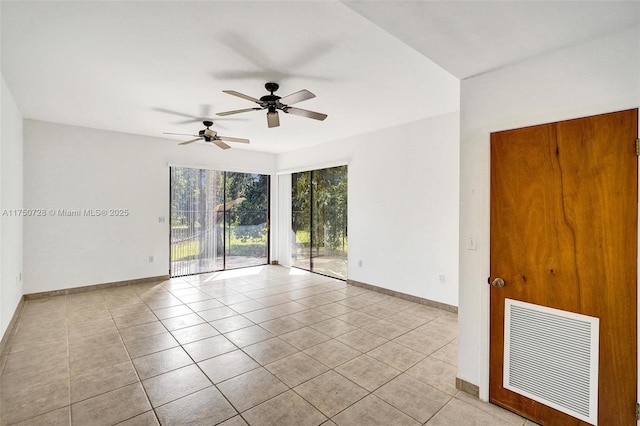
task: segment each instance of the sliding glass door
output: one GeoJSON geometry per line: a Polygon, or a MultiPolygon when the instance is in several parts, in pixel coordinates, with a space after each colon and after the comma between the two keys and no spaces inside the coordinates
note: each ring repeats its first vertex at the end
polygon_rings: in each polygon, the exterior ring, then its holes
{"type": "Polygon", "coordinates": [[[187,275],[224,269],[224,260],[220,248],[223,244],[221,222],[222,218],[215,210],[216,205],[223,202],[223,194],[221,184],[223,177],[223,173],[218,171],[172,167],[171,172],[171,236],[170,253],[171,263],[170,268],[172,276],[187,275]]]}
{"type": "Polygon", "coordinates": [[[292,226],[293,236],[292,259],[292,266],[307,270],[311,270],[311,171],[292,174],[292,226]]]}
{"type": "Polygon", "coordinates": [[[295,238],[292,256],[292,265],[310,271],[342,279],[347,279],[347,166],[329,168],[292,174],[292,227],[295,238]]]}
{"type": "Polygon", "coordinates": [[[269,175],[226,172],[225,184],[226,200],[232,208],[226,209],[225,220],[226,237],[225,244],[225,249],[226,269],[248,266],[268,264],[269,228],[269,175]]]}
{"type": "Polygon", "coordinates": [[[264,175],[185,168],[181,167],[171,167],[171,185],[170,274],[176,276],[195,274],[268,263],[269,232],[268,227],[269,199],[269,175],[264,175]]]}

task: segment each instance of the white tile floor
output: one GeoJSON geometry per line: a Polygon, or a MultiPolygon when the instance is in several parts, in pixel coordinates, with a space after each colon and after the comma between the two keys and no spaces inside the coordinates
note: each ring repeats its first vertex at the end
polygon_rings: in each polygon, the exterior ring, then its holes
{"type": "Polygon", "coordinates": [[[101,290],[27,301],[0,377],[0,424],[41,425],[183,425],[385,425],[526,425],[525,419],[456,390],[457,316],[451,313],[345,284],[341,281],[279,266],[267,266],[180,278],[158,283],[101,290]]]}

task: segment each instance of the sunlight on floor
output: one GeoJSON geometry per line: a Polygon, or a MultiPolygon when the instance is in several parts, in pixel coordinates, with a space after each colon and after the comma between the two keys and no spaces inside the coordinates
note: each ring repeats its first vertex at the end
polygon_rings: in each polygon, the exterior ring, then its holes
{"type": "Polygon", "coordinates": [[[212,273],[206,278],[200,281],[208,282],[226,279],[233,278],[238,278],[250,276],[255,276],[260,274],[264,270],[265,266],[257,266],[253,267],[231,270],[229,270],[212,273]]]}

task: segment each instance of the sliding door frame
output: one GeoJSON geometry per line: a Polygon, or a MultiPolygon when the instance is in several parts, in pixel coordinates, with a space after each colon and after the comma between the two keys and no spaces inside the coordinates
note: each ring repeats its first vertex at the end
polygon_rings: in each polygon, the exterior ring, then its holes
{"type": "MultiPolygon", "coordinates": [[[[345,177],[348,181],[348,164],[341,164],[333,166],[325,167],[316,169],[291,172],[291,192],[293,193],[293,175],[307,173],[309,174],[309,241],[309,251],[308,268],[296,265],[291,261],[291,266],[321,275],[343,280],[347,280],[348,270],[348,266],[344,276],[337,276],[324,272],[319,272],[314,266],[314,259],[319,257],[317,253],[314,257],[314,244],[321,225],[317,217],[315,217],[316,209],[315,211],[316,192],[314,189],[314,181],[317,177],[318,172],[325,170],[341,167],[345,167],[345,177]]],[[[343,238],[348,238],[347,232],[348,228],[348,220],[345,221],[343,230],[344,234],[343,238]]],[[[292,213],[290,226],[293,226],[293,194],[292,195],[290,207],[292,213]]],[[[296,230],[293,228],[293,243],[297,242],[296,230]]],[[[344,190],[348,193],[348,188],[344,190]]],[[[292,249],[297,251],[297,247],[292,249]]],[[[347,213],[345,208],[345,215],[347,213]]],[[[322,224],[324,227],[324,220],[322,224]]]]}
{"type": "MultiPolygon", "coordinates": [[[[238,269],[256,266],[269,265],[271,256],[271,174],[263,173],[236,172],[225,170],[220,170],[196,166],[176,165],[169,165],[169,227],[168,231],[169,235],[169,277],[189,276],[234,269],[238,269]],[[196,170],[201,173],[202,171],[215,172],[220,173],[221,180],[223,209],[221,223],[222,221],[222,269],[215,269],[211,271],[203,271],[184,273],[186,274],[172,275],[176,272],[172,270],[173,264],[172,222],[173,206],[173,169],[177,168],[196,170]],[[266,193],[266,241],[265,245],[266,251],[266,262],[258,265],[253,265],[239,266],[232,268],[227,268],[227,238],[229,230],[227,224],[227,220],[230,219],[231,209],[227,210],[226,207],[228,198],[227,189],[227,173],[236,173],[254,175],[265,176],[267,180],[265,189],[266,193]]],[[[214,222],[215,220],[215,211],[214,213],[214,222]]]]}

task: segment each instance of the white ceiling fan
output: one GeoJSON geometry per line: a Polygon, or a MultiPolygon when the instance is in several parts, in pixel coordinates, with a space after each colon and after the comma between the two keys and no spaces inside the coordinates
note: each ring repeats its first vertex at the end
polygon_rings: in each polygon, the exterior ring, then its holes
{"type": "Polygon", "coordinates": [[[212,121],[205,120],[203,123],[205,129],[199,131],[198,135],[166,132],[162,134],[174,135],[193,136],[196,138],[182,142],[178,145],[187,145],[202,140],[214,144],[222,149],[229,149],[230,147],[226,142],[246,143],[246,144],[250,143],[249,139],[230,137],[218,135],[216,131],[209,129],[213,125],[212,121]]]}

